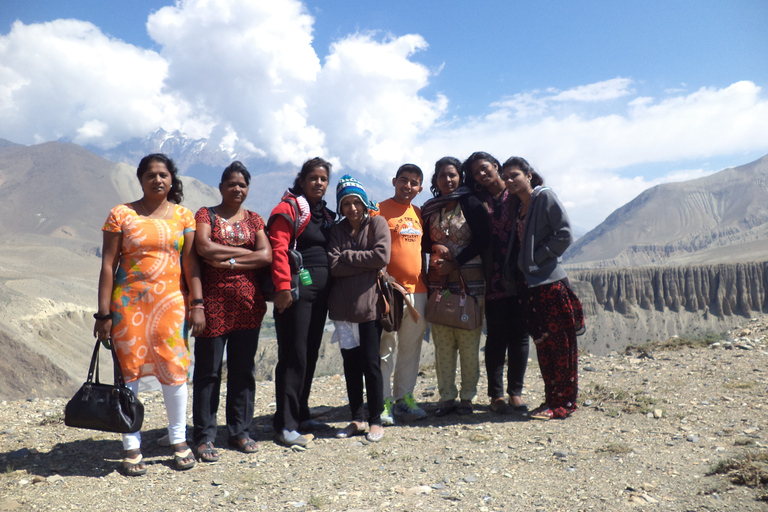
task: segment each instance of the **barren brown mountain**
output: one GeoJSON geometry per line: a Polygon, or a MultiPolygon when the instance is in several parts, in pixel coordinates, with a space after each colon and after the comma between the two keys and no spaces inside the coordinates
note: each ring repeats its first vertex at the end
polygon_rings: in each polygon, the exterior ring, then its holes
{"type": "Polygon", "coordinates": [[[754,162],[721,171],[706,177],[684,182],[659,185],[643,192],[627,204],[614,212],[602,223],[577,241],[566,253],[564,259],[568,266],[582,268],[623,267],[727,263],[765,260],[768,255],[768,155],[754,162]]]}
{"type": "MultiPolygon", "coordinates": [[[[0,349],[3,355],[0,364],[0,397],[61,396],[68,394],[76,381],[82,380],[91,338],[101,246],[101,228],[111,208],[119,203],[135,200],[142,193],[133,167],[107,161],[76,145],[52,142],[29,147],[11,144],[0,144],[0,231],[3,235],[0,246],[0,349]]],[[[185,176],[185,206],[195,209],[205,204],[216,204],[219,200],[218,191],[185,176]]]]}

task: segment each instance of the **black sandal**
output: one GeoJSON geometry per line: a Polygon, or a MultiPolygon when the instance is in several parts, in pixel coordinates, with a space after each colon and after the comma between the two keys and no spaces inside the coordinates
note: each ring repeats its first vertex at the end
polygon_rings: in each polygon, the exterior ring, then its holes
{"type": "Polygon", "coordinates": [[[200,461],[206,463],[213,463],[218,461],[220,457],[219,453],[214,446],[212,442],[209,441],[197,447],[197,456],[200,461]]]}
{"type": "Polygon", "coordinates": [[[177,470],[182,471],[190,469],[196,465],[196,461],[193,452],[186,443],[181,443],[173,446],[174,451],[173,456],[174,465],[177,470]]]}
{"type": "Polygon", "coordinates": [[[259,448],[258,442],[248,437],[242,439],[230,438],[228,442],[231,447],[236,449],[244,453],[249,454],[255,453],[259,448]]]}
{"type": "Polygon", "coordinates": [[[143,457],[140,450],[130,450],[125,452],[125,456],[122,462],[122,471],[125,476],[141,476],[147,473],[147,466],[143,461],[143,457]]]}

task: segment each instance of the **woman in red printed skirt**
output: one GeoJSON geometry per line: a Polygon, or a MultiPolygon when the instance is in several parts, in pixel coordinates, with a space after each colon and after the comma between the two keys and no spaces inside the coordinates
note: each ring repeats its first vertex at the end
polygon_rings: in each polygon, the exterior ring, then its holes
{"type": "Polygon", "coordinates": [[[566,274],[558,260],[573,240],[567,214],[554,192],[543,184],[543,180],[524,158],[512,157],[503,164],[501,175],[510,193],[517,197],[509,205],[516,220],[505,267],[505,280],[519,290],[525,290],[528,328],[536,346],[540,369],[545,385],[545,401],[530,413],[532,418],[543,420],[568,417],[577,407],[576,402],[578,391],[578,358],[577,335],[583,331],[584,321],[581,305],[569,286],[566,274]]]}

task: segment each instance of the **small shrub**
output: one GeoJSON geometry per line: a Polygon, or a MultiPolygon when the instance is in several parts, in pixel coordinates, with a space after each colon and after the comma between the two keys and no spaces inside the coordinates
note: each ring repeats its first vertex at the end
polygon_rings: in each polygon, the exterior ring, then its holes
{"type": "Polygon", "coordinates": [[[603,452],[615,454],[625,454],[633,452],[633,449],[629,446],[623,443],[610,443],[603,447],[596,449],[597,453],[603,452]]]}
{"type": "Polygon", "coordinates": [[[64,416],[63,413],[58,413],[50,416],[45,417],[40,421],[39,426],[43,426],[63,424],[64,420],[64,416]]]}
{"type": "Polygon", "coordinates": [[[718,462],[712,466],[707,474],[709,476],[717,474],[726,475],[733,484],[757,488],[761,489],[761,491],[768,491],[768,453],[747,452],[743,457],[726,459],[718,462]]]}
{"type": "Polygon", "coordinates": [[[724,384],[724,387],[731,389],[751,389],[759,385],[755,382],[750,381],[748,382],[728,382],[724,384]]]}
{"type": "Polygon", "coordinates": [[[319,496],[311,496],[308,501],[308,504],[316,509],[321,509],[326,505],[325,500],[323,497],[319,496]]]}
{"type": "Polygon", "coordinates": [[[639,352],[646,355],[654,350],[679,350],[686,347],[693,348],[704,348],[716,342],[723,341],[727,335],[723,332],[708,331],[703,333],[681,335],[672,337],[667,340],[654,340],[641,345],[630,345],[626,347],[625,353],[629,354],[639,352]]]}

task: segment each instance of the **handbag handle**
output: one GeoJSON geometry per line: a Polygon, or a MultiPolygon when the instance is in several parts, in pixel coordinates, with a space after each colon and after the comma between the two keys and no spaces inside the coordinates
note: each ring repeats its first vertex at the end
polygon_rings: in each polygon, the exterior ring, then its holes
{"type": "MultiPolygon", "coordinates": [[[[471,295],[462,274],[461,267],[457,260],[452,260],[456,262],[458,276],[459,278],[460,291],[464,296],[471,295]]],[[[441,276],[440,286],[439,290],[444,290],[448,287],[447,278],[448,276],[441,276]]]]}
{"type": "Polygon", "coordinates": [[[468,287],[463,277],[460,266],[459,266],[457,262],[457,267],[461,292],[464,296],[470,295],[468,287]]]}
{"type": "MultiPolygon", "coordinates": [[[[102,343],[100,340],[97,340],[93,351],[86,382],[93,383],[95,378],[95,383],[100,385],[99,374],[99,350],[102,343]]],[[[114,344],[110,337],[110,351],[112,356],[113,364],[114,382],[116,386],[125,387],[124,377],[115,351],[114,344]]]]}

